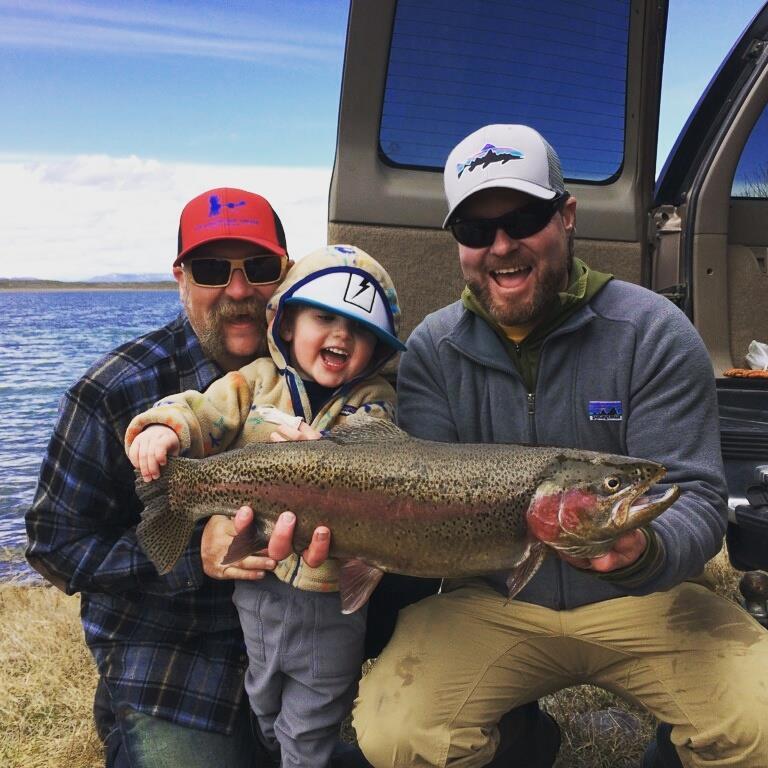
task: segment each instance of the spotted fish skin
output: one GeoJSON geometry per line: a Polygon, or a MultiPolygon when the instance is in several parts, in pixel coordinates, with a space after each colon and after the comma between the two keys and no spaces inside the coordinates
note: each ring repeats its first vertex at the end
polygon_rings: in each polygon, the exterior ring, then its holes
{"type": "Polygon", "coordinates": [[[618,530],[605,531],[616,500],[606,487],[606,477],[618,478],[625,498],[634,499],[665,472],[654,462],[570,449],[497,444],[460,444],[438,443],[411,438],[389,422],[368,418],[341,427],[322,440],[254,445],[201,460],[170,458],[159,482],[136,484],[146,508],[137,532],[143,547],[162,574],[169,571],[187,545],[195,521],[213,514],[233,515],[241,505],[253,506],[261,535],[258,546],[267,538],[278,516],[288,508],[297,515],[296,550],[304,548],[318,524],[328,526],[332,532],[331,557],[363,562],[367,568],[424,577],[461,577],[511,569],[521,569],[520,579],[529,579],[541,561],[545,546],[557,548],[558,538],[547,515],[552,510],[561,517],[563,493],[579,487],[578,508],[570,511],[568,536],[572,547],[574,537],[606,543],[618,530]],[[531,535],[538,525],[542,536],[531,535]]]}

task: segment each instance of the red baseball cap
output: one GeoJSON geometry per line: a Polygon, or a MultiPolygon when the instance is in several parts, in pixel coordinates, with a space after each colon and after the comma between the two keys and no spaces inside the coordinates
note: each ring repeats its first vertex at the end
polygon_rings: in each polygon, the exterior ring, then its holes
{"type": "Polygon", "coordinates": [[[173,266],[177,266],[198,246],[218,240],[234,239],[253,243],[281,256],[287,255],[285,234],[279,218],[268,201],[255,193],[233,188],[219,188],[204,192],[187,203],[181,214],[178,235],[178,251],[173,266]]]}

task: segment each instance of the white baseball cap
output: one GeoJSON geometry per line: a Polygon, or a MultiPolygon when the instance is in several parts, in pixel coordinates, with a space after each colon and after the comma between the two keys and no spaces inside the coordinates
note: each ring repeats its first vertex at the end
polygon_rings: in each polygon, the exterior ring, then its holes
{"type": "Polygon", "coordinates": [[[498,187],[512,189],[549,201],[565,191],[562,171],[558,155],[549,143],[535,130],[525,125],[497,124],[482,127],[463,139],[449,154],[444,171],[444,184],[449,210],[442,227],[448,225],[459,205],[469,197],[480,190],[498,187]]]}
{"type": "MultiPolygon", "coordinates": [[[[335,266],[314,272],[297,282],[287,293],[283,301],[287,304],[300,304],[318,307],[357,321],[367,328],[380,340],[396,350],[404,352],[405,346],[397,337],[391,312],[382,287],[372,274],[356,266],[335,266]]],[[[353,248],[349,246],[335,246],[339,248],[353,248]]]]}

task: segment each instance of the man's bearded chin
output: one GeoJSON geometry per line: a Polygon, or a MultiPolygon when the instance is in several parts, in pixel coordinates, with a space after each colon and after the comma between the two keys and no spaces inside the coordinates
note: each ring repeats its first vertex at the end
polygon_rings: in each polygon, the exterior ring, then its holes
{"type": "Polygon", "coordinates": [[[542,318],[548,311],[552,302],[557,296],[560,289],[560,278],[555,274],[549,273],[543,276],[543,282],[539,283],[530,301],[523,303],[510,304],[494,301],[486,284],[479,281],[467,281],[468,286],[478,301],[499,324],[507,326],[517,326],[536,321],[542,318]]]}
{"type": "Polygon", "coordinates": [[[266,333],[267,329],[266,316],[266,304],[257,297],[251,297],[239,302],[224,300],[206,315],[202,327],[194,327],[195,331],[205,355],[216,362],[225,371],[237,369],[257,358],[267,355],[266,333]],[[231,354],[225,346],[224,322],[247,315],[256,325],[261,340],[258,349],[251,355],[242,357],[231,354]]]}
{"type": "Polygon", "coordinates": [[[545,317],[557,299],[558,295],[567,285],[572,269],[572,254],[567,261],[567,265],[558,269],[549,268],[540,271],[540,277],[531,300],[522,304],[510,304],[494,301],[486,283],[473,280],[467,280],[467,285],[479,302],[499,324],[507,326],[517,326],[539,321],[545,317]]]}

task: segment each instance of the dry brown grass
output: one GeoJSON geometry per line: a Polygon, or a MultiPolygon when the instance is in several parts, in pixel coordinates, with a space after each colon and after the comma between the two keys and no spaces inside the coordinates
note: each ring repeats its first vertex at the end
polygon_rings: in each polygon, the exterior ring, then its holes
{"type": "MultiPolygon", "coordinates": [[[[91,721],[91,704],[96,681],[95,667],[83,642],[78,614],[79,598],[65,596],[54,588],[28,587],[6,584],[0,586],[0,733],[0,766],[14,768],[96,768],[102,764],[101,749],[91,721]]],[[[646,714],[604,691],[590,686],[578,686],[546,698],[542,703],[561,724],[563,740],[557,768],[636,768],[655,724],[646,714]]],[[[731,568],[723,551],[708,567],[708,574],[721,594],[736,599],[739,574],[731,568]]]]}
{"type": "Polygon", "coordinates": [[[560,723],[562,740],[556,768],[638,768],[646,746],[655,733],[655,720],[644,711],[597,687],[583,685],[565,689],[542,700],[541,704],[560,723]]]}
{"type": "Polygon", "coordinates": [[[56,589],[0,584],[0,692],[0,765],[16,768],[95,768],[103,764],[100,744],[92,725],[91,708],[97,676],[91,657],[84,644],[78,615],[79,598],[65,596],[56,589]]]}

